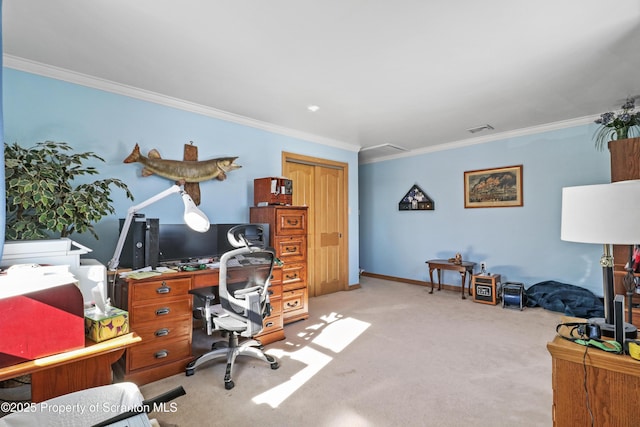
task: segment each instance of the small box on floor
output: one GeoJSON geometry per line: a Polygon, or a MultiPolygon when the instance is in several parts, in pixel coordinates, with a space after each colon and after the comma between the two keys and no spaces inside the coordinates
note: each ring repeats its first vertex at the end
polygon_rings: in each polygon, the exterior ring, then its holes
{"type": "Polygon", "coordinates": [[[524,285],[519,282],[505,282],[503,286],[501,291],[502,295],[502,308],[509,308],[523,310],[525,304],[525,300],[524,285]]]}
{"type": "Polygon", "coordinates": [[[129,316],[127,311],[112,307],[108,309],[106,313],[96,312],[96,307],[85,309],[85,333],[86,337],[96,342],[104,341],[122,335],[129,333],[129,316]]]}

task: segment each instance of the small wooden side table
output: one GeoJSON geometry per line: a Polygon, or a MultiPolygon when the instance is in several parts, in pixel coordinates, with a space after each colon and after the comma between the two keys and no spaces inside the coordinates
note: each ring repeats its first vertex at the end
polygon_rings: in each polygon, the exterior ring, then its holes
{"type": "Polygon", "coordinates": [[[467,274],[469,272],[469,294],[471,297],[471,277],[473,273],[473,269],[476,264],[475,262],[463,261],[459,264],[441,259],[436,259],[425,261],[428,265],[431,284],[431,289],[429,293],[433,293],[434,282],[433,281],[433,269],[437,270],[438,282],[438,291],[441,291],[441,270],[449,270],[458,271],[461,276],[462,285],[461,290],[462,299],[465,299],[465,285],[467,274]]]}

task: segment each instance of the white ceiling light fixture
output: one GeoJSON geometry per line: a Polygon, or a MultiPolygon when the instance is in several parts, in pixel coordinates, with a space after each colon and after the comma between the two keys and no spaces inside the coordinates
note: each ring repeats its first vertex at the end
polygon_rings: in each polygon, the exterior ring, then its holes
{"type": "Polygon", "coordinates": [[[308,105],[307,108],[310,112],[316,112],[321,108],[317,105],[308,105]]]}
{"type": "Polygon", "coordinates": [[[467,131],[473,134],[479,132],[486,130],[494,130],[494,127],[488,124],[484,124],[486,125],[483,125],[467,129],[467,131]]]}

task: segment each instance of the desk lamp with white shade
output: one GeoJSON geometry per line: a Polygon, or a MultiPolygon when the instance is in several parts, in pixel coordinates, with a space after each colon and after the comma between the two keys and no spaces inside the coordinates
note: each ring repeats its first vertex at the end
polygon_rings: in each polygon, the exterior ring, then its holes
{"type": "MultiPolygon", "coordinates": [[[[599,244],[603,244],[604,252],[600,261],[603,273],[604,318],[591,318],[588,322],[598,324],[604,336],[613,337],[615,333],[614,320],[614,289],[613,258],[611,248],[611,244],[632,245],[640,243],[640,179],[607,184],[567,187],[562,189],[562,206],[561,239],[566,241],[599,244]]],[[[636,326],[625,322],[624,333],[627,338],[635,338],[637,334],[636,326]]]]}
{"type": "Polygon", "coordinates": [[[133,218],[138,211],[174,193],[180,193],[185,207],[184,214],[184,221],[193,230],[204,233],[209,229],[210,225],[209,219],[201,210],[197,208],[190,196],[183,190],[182,186],[176,184],[139,204],[131,207],[128,209],[112,259],[108,262],[108,268],[112,271],[117,269],[120,261],[120,256],[133,218]]]}

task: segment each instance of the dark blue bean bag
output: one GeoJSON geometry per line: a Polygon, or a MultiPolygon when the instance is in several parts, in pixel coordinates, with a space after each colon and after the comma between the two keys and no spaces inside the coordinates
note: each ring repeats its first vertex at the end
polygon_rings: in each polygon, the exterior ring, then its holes
{"type": "Polygon", "coordinates": [[[534,307],[539,306],[549,310],[559,312],[569,316],[584,318],[597,317],[604,317],[604,305],[601,299],[588,290],[580,287],[555,281],[544,281],[531,286],[526,291],[528,307],[534,307]]]}

